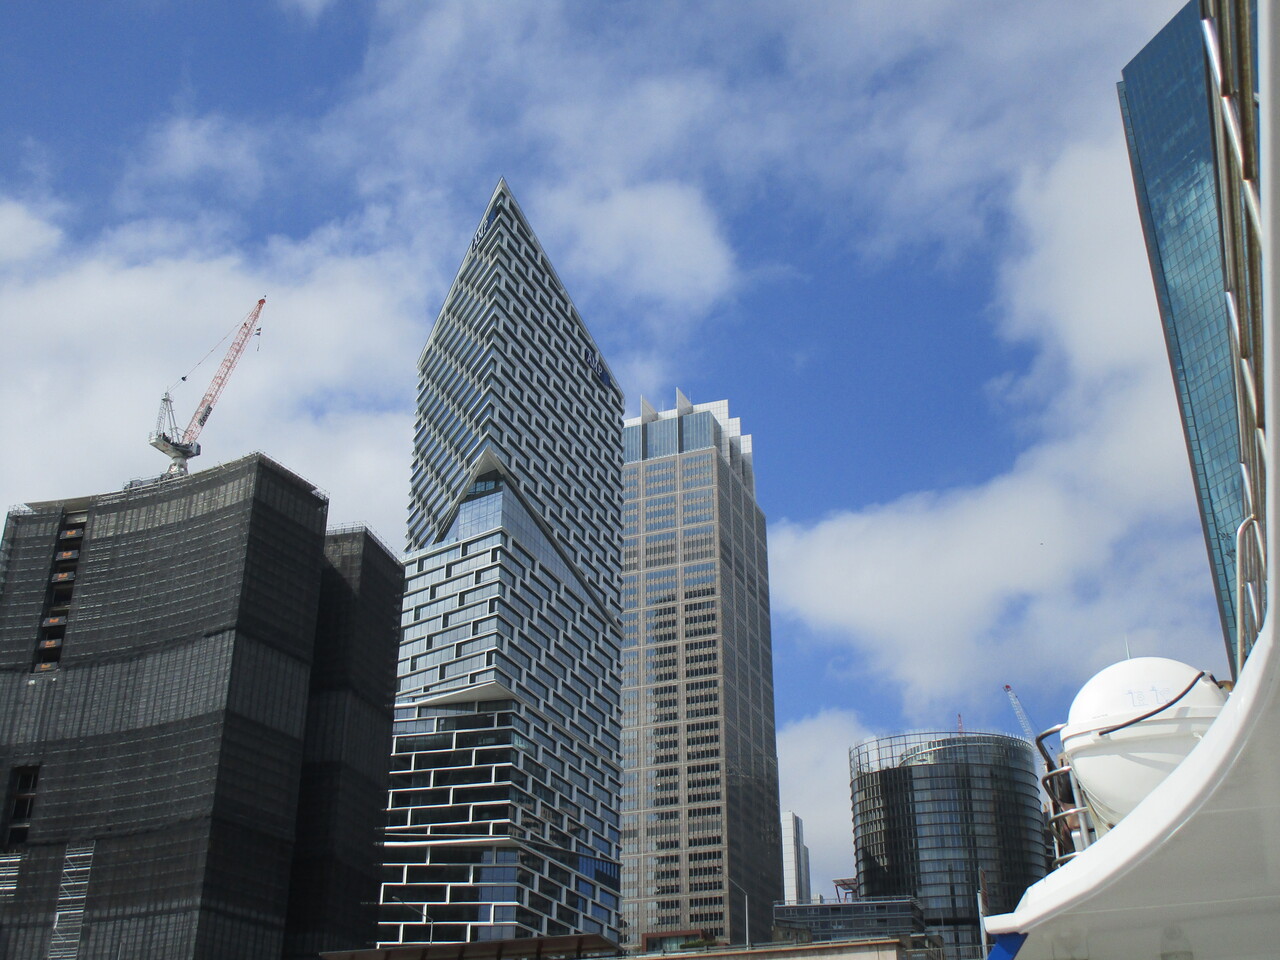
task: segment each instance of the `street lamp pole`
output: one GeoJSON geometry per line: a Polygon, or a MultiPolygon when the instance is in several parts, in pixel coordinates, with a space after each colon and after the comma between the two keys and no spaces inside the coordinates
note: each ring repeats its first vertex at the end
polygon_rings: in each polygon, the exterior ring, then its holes
{"type": "Polygon", "coordinates": [[[744,899],[745,941],[745,946],[750,947],[751,943],[750,932],[750,903],[748,891],[735,881],[726,877],[727,882],[732,886],[737,887],[742,892],[744,899]]]}

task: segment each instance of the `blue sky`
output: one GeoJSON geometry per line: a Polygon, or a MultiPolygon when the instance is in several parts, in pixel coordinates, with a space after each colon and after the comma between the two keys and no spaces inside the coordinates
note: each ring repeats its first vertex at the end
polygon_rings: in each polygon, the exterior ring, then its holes
{"type": "MultiPolygon", "coordinates": [[[[1113,86],[1122,66],[1176,12],[1177,2],[794,2],[443,3],[318,0],[207,4],[125,0],[110,4],[7,4],[0,8],[0,400],[0,491],[6,504],[107,490],[165,466],[146,442],[160,394],[266,294],[262,343],[244,359],[203,436],[206,466],[261,448],[330,492],[332,522],[366,521],[397,546],[403,531],[415,358],[496,180],[505,175],[630,398],[670,406],[677,386],[697,402],[726,398],[755,440],[759,500],[769,517],[783,801],[806,819],[818,887],[852,872],[844,747],[866,734],[921,727],[1018,729],[1001,687],[1012,682],[1037,726],[1058,722],[1083,679],[1124,653],[1173,655],[1225,673],[1202,543],[1134,206],[1113,86]]],[[[180,415],[195,406],[198,386],[176,396],[180,415]]]]}

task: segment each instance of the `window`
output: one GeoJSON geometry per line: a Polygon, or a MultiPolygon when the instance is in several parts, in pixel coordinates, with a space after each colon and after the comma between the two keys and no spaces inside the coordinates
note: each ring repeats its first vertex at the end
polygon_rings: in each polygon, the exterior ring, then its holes
{"type": "Polygon", "coordinates": [[[35,802],[36,792],[39,776],[39,766],[20,766],[12,769],[6,809],[6,844],[10,846],[26,842],[35,802]]]}

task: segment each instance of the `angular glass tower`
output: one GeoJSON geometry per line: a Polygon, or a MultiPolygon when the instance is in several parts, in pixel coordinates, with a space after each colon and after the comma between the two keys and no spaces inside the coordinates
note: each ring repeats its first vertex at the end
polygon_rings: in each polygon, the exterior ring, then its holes
{"type": "Polygon", "coordinates": [[[1204,45],[1196,1],[1191,0],[1124,69],[1118,89],[1140,215],[1179,405],[1232,674],[1236,669],[1236,534],[1246,514],[1241,480],[1238,417],[1222,264],[1213,141],[1207,97],[1204,45]]]}
{"type": "Polygon", "coordinates": [[[693,405],[678,391],[675,409],[657,413],[643,400],[641,417],[627,421],[624,436],[623,696],[624,700],[623,888],[628,943],[656,948],[694,939],[769,940],[774,902],[783,896],[765,518],[755,502],[751,439],[729,415],[727,401],[693,405]]]}
{"type": "Polygon", "coordinates": [[[622,394],[505,182],[499,182],[420,357],[405,595],[380,943],[463,942],[586,932],[619,939],[619,600],[622,394]]]}

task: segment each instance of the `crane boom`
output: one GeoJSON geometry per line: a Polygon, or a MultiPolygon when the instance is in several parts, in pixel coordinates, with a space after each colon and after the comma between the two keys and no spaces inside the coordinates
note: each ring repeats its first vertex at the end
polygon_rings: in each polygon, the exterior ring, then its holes
{"type": "Polygon", "coordinates": [[[184,476],[187,472],[187,461],[201,452],[197,440],[229,378],[245,349],[249,339],[258,329],[258,321],[265,301],[264,297],[259,300],[238,328],[234,339],[185,430],[178,435],[171,396],[167,391],[162,399],[155,432],[149,438],[150,444],[172,458],[165,477],[184,476]]]}
{"type": "Polygon", "coordinates": [[[1036,735],[1033,727],[1015,692],[1009,684],[1005,684],[1004,688],[1013,709],[1025,734],[1028,739],[1034,741],[1036,735]]]}
{"type": "Polygon", "coordinates": [[[208,419],[230,376],[243,353],[249,339],[255,330],[265,301],[264,296],[256,304],[244,320],[220,366],[211,381],[200,403],[196,409],[182,436],[182,442],[186,444],[194,444],[208,419]]]}

